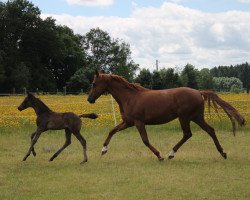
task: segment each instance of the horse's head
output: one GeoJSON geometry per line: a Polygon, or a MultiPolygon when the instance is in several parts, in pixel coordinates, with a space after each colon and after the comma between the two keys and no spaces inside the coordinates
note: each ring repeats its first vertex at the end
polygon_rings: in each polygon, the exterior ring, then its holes
{"type": "Polygon", "coordinates": [[[32,107],[33,103],[34,98],[35,99],[34,95],[28,92],[27,93],[27,97],[26,97],[18,108],[19,111],[21,111],[30,107],[32,107]]]}
{"type": "Polygon", "coordinates": [[[91,103],[95,103],[95,102],[103,93],[107,92],[108,87],[107,85],[106,76],[105,74],[101,74],[97,71],[96,70],[92,84],[92,86],[87,100],[91,103]]]}

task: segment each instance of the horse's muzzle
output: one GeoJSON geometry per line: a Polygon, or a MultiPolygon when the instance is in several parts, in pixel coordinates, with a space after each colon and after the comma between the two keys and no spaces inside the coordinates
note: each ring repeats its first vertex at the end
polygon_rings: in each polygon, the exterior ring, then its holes
{"type": "Polygon", "coordinates": [[[95,98],[93,96],[89,96],[87,100],[88,100],[88,102],[92,104],[95,103],[95,98]]]}

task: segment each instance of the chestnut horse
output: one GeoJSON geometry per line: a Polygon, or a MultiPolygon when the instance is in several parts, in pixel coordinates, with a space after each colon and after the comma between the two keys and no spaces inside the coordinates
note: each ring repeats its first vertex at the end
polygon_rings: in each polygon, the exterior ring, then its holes
{"type": "Polygon", "coordinates": [[[145,127],[145,125],[154,125],[167,123],[177,118],[178,118],[183,132],[183,137],[173,148],[170,152],[168,158],[172,159],[178,150],[192,135],[190,127],[190,122],[192,121],[199,125],[202,129],[208,133],[213,140],[216,147],[220,154],[226,159],[227,155],[223,150],[217,138],[214,129],[204,120],[204,102],[208,100],[208,106],[211,101],[217,110],[217,105],[221,106],[230,119],[233,125],[233,130],[235,133],[235,119],[241,127],[245,122],[245,120],[235,108],[220,98],[212,91],[200,91],[185,87],[161,90],[150,90],[135,84],[130,83],[120,76],[108,74],[100,73],[96,71],[93,81],[91,90],[89,94],[88,101],[93,104],[104,92],[109,92],[118,103],[121,115],[123,121],[111,130],[103,145],[102,151],[102,155],[107,152],[109,143],[113,135],[118,132],[132,126],[135,126],[139,132],[143,142],[158,158],[160,161],[164,159],[158,150],[150,144],[145,127]]]}

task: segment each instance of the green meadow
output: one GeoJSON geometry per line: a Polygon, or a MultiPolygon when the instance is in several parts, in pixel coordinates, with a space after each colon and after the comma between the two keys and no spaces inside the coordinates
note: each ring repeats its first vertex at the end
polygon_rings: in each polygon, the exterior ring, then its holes
{"type": "MultiPolygon", "coordinates": [[[[35,199],[111,199],[124,199],[128,200],[141,199],[145,200],[152,199],[223,199],[250,199],[250,150],[249,146],[250,140],[249,125],[239,129],[234,137],[231,131],[231,124],[229,120],[224,122],[209,122],[215,129],[220,142],[228,156],[227,160],[223,159],[217,151],[211,138],[196,125],[192,125],[193,135],[180,149],[173,160],[165,160],[160,163],[143,143],[136,129],[130,128],[115,135],[110,143],[108,153],[101,157],[101,151],[102,145],[112,126],[105,126],[98,127],[91,126],[83,127],[81,133],[87,139],[88,155],[89,160],[86,164],[80,165],[82,158],[82,146],[73,136],[71,145],[67,148],[52,162],[48,161],[55,151],[63,145],[65,138],[64,131],[49,131],[42,134],[35,147],[37,154],[36,158],[31,155],[24,163],[22,159],[30,146],[30,135],[35,129],[35,125],[24,125],[20,127],[0,127],[0,199],[16,199],[20,200],[35,199]]],[[[162,154],[166,158],[169,151],[182,138],[182,133],[177,122],[172,122],[165,125],[147,127],[150,141],[162,154]]]]}

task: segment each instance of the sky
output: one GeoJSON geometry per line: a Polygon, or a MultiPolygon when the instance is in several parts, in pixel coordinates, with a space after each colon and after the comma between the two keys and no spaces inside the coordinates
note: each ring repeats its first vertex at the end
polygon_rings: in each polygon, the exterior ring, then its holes
{"type": "Polygon", "coordinates": [[[111,37],[121,39],[130,45],[132,53],[132,59],[143,68],[154,70],[156,65],[156,60],[159,60],[159,68],[178,67],[183,67],[188,63],[193,65],[199,69],[206,67],[210,68],[220,65],[231,65],[240,64],[244,62],[250,62],[250,0],[131,0],[32,0],[32,3],[40,8],[42,19],[51,16],[55,19],[57,24],[69,26],[76,33],[83,35],[93,28],[98,27],[109,33],[111,37]]]}

